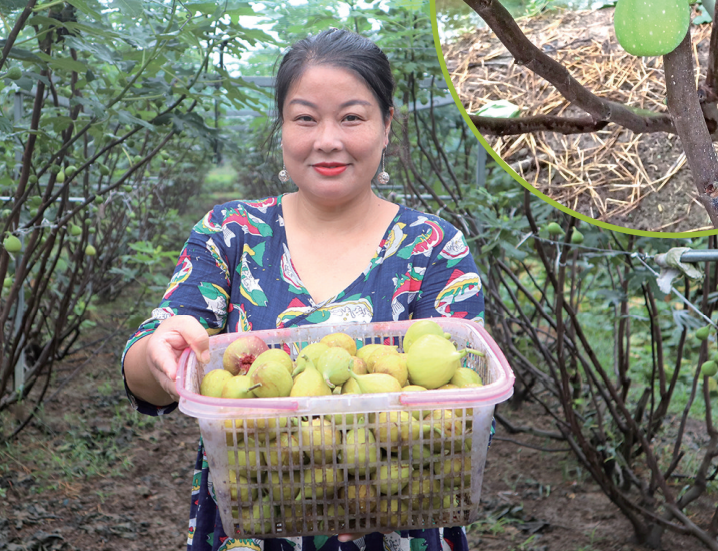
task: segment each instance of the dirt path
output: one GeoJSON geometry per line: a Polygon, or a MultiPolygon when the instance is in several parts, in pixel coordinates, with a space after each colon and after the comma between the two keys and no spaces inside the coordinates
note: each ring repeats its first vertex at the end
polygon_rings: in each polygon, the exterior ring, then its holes
{"type": "MultiPolygon", "coordinates": [[[[158,420],[134,414],[126,400],[119,378],[119,360],[125,335],[114,337],[91,369],[77,374],[47,407],[40,420],[24,430],[16,444],[0,450],[0,510],[0,550],[142,550],[167,551],[185,549],[191,484],[199,432],[195,420],[177,412],[158,420]]],[[[634,550],[631,527],[567,453],[547,453],[505,440],[495,440],[488,458],[482,494],[483,517],[468,530],[473,550],[634,550]]],[[[502,412],[516,424],[541,424],[542,418],[530,404],[515,412],[505,407],[502,412]]],[[[517,439],[540,447],[565,448],[561,443],[507,435],[499,426],[497,438],[517,439]]],[[[53,387],[63,382],[82,360],[78,358],[59,367],[53,387]]],[[[678,543],[669,534],[664,541],[664,549],[678,548],[678,543]]],[[[688,548],[683,542],[682,549],[703,549],[699,544],[688,548]]]]}

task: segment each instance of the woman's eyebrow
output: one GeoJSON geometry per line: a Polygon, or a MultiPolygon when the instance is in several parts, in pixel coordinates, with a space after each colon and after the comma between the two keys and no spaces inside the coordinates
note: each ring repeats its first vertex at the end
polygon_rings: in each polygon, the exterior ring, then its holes
{"type": "MultiPolygon", "coordinates": [[[[343,103],[339,106],[340,110],[353,105],[358,105],[371,106],[371,103],[367,101],[358,99],[354,99],[343,103]]],[[[317,105],[309,101],[299,98],[295,98],[290,101],[288,105],[296,104],[300,104],[312,108],[316,109],[317,105]]]]}

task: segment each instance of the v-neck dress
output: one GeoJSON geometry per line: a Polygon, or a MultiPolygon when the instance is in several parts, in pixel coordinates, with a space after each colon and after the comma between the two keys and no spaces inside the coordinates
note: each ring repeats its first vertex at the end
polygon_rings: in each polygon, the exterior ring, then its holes
{"type": "MultiPolygon", "coordinates": [[[[128,341],[125,351],[138,340],[151,334],[162,320],[174,315],[193,315],[212,334],[223,332],[241,332],[316,324],[359,323],[451,316],[483,322],[484,303],[478,271],[462,233],[445,220],[402,206],[388,227],[370,263],[346,289],[321,303],[315,303],[294,270],[285,234],[280,196],[254,201],[233,201],[217,206],[196,224],[182,250],[173,275],[160,304],[128,341]]],[[[231,539],[224,533],[214,499],[211,478],[203,446],[200,442],[193,480],[188,537],[188,551],[213,551],[233,549],[254,551],[469,551],[463,527],[395,532],[388,535],[375,533],[350,542],[340,543],[336,536],[325,536],[267,539],[231,539]]],[[[166,414],[174,410],[177,404],[160,408],[136,398],[125,385],[131,404],[141,413],[152,415],[166,414]]]]}

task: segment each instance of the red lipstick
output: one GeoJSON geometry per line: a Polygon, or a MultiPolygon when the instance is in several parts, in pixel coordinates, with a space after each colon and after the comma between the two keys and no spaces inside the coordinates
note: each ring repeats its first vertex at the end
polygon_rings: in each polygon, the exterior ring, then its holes
{"type": "Polygon", "coordinates": [[[318,163],[311,166],[320,174],[324,176],[336,176],[344,172],[348,165],[344,164],[334,163],[318,163]]]}

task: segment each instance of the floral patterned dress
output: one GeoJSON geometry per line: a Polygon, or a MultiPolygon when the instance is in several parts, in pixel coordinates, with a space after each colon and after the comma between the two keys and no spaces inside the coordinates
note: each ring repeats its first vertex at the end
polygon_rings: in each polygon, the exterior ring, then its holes
{"type": "MultiPolygon", "coordinates": [[[[477,269],[462,233],[446,221],[402,206],[386,231],[373,258],[362,274],[342,292],[320,303],[315,302],[303,285],[293,266],[285,235],[280,196],[256,201],[235,201],[216,206],[194,228],[181,253],[173,275],[161,303],[128,341],[126,350],[138,340],[151,334],[163,319],[178,314],[194,315],[211,334],[222,332],[241,332],[312,324],[361,323],[452,316],[483,322],[484,301],[477,269]]],[[[212,551],[234,549],[252,551],[469,551],[463,527],[395,532],[388,535],[376,533],[342,544],[335,536],[322,536],[274,539],[231,539],[224,533],[213,496],[211,477],[203,447],[200,442],[193,483],[188,538],[188,551],[212,551]]],[[[126,387],[131,404],[141,413],[152,415],[166,414],[175,409],[176,404],[160,408],[135,398],[126,387]]]]}

